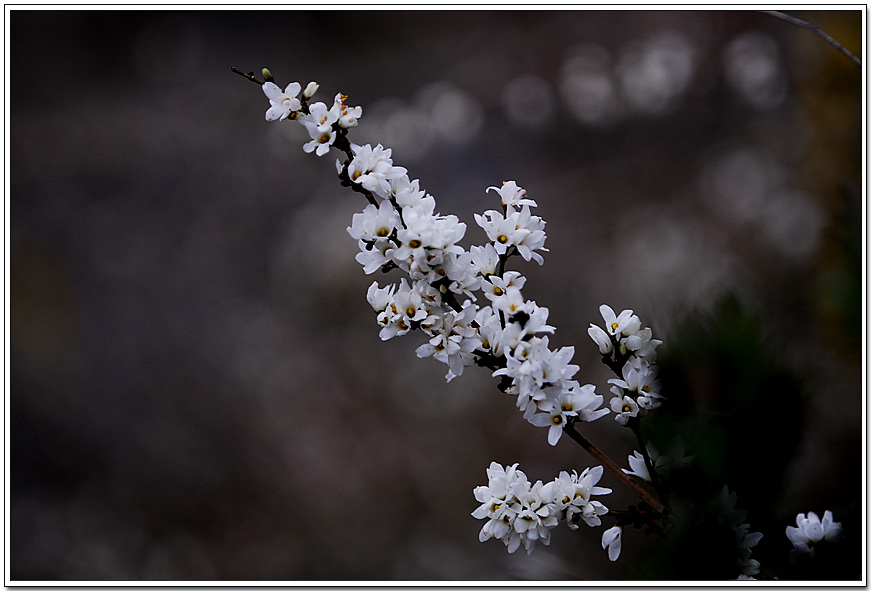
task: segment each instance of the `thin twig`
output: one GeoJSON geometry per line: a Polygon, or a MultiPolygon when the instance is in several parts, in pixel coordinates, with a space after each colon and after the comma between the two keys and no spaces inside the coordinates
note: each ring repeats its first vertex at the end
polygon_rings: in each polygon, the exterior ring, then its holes
{"type": "Polygon", "coordinates": [[[861,60],[855,56],[848,50],[833,38],[817,27],[805,21],[779,11],[760,11],[763,13],[785,21],[808,30],[812,32],[834,47],[845,55],[858,66],[862,65],[861,60]]]}
{"type": "Polygon", "coordinates": [[[251,81],[256,83],[260,85],[264,85],[264,81],[258,79],[254,76],[253,72],[245,73],[235,67],[231,67],[231,71],[244,77],[251,81]]]}
{"type": "Polygon", "coordinates": [[[607,456],[591,442],[575,430],[573,421],[565,425],[564,432],[568,435],[606,468],[613,473],[631,489],[646,503],[656,511],[662,514],[666,511],[663,503],[653,497],[647,490],[625,473],[621,469],[616,463],[607,456]]]}

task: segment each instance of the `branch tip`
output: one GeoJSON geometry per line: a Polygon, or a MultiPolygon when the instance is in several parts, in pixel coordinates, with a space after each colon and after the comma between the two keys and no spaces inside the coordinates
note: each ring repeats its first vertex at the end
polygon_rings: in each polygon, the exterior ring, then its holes
{"type": "Polygon", "coordinates": [[[260,80],[255,77],[253,72],[245,73],[234,67],[230,67],[231,71],[237,74],[242,76],[247,79],[260,85],[264,85],[264,81],[260,80]]]}

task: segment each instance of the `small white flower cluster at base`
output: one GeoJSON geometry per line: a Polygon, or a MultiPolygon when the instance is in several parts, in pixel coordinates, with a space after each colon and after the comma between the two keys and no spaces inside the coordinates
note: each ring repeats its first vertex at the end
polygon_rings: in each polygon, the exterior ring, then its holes
{"type": "Polygon", "coordinates": [[[506,468],[493,461],[487,471],[489,485],[476,487],[474,491],[475,499],[482,504],[471,514],[476,518],[488,520],[481,529],[479,538],[482,542],[492,538],[503,541],[509,553],[514,553],[522,544],[530,555],[537,541],[546,545],[550,543],[551,530],[563,521],[572,529],[577,529],[581,520],[590,527],[601,526],[600,516],[609,511],[603,504],[590,498],[594,495],[610,494],[611,489],[596,486],[603,473],[602,466],[586,469],[580,475],[563,471],[556,479],[547,483],[540,481],[531,484],[524,473],[517,469],[518,463],[506,468]]]}

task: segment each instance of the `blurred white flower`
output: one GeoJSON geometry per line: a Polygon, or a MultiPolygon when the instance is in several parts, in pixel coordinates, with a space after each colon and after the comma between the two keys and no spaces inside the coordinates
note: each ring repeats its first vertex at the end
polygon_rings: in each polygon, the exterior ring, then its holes
{"type": "Polygon", "coordinates": [[[652,481],[643,456],[639,451],[634,450],[632,455],[628,456],[628,461],[630,466],[630,470],[623,468],[622,471],[627,474],[636,476],[646,481],[652,481]]]}
{"type": "Polygon", "coordinates": [[[622,546],[622,528],[619,526],[615,526],[603,532],[602,543],[602,548],[608,550],[609,559],[612,561],[616,561],[621,552],[622,546]]]}
{"type": "Polygon", "coordinates": [[[843,530],[840,522],[834,522],[832,511],[826,510],[822,519],[814,512],[809,512],[806,517],[804,513],[798,513],[796,520],[797,526],[787,526],[786,535],[794,547],[794,552],[814,555],[813,545],[824,540],[829,541],[837,540],[843,530]]]}

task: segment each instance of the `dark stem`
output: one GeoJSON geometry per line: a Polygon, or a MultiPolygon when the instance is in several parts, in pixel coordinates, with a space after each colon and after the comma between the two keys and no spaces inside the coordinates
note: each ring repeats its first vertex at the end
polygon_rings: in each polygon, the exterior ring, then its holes
{"type": "Polygon", "coordinates": [[[848,50],[833,38],[817,27],[807,22],[787,14],[777,11],[760,11],[768,15],[785,21],[808,30],[812,32],[821,38],[848,57],[852,62],[861,67],[861,60],[855,56],[848,50]]]}
{"type": "Polygon", "coordinates": [[[244,77],[251,81],[256,83],[260,85],[264,85],[264,81],[260,80],[255,77],[253,72],[245,73],[241,71],[234,67],[231,67],[231,71],[244,77]]]}
{"type": "Polygon", "coordinates": [[[663,503],[653,497],[647,490],[631,477],[622,471],[622,469],[591,442],[575,430],[574,425],[575,421],[572,420],[567,422],[563,429],[565,433],[581,446],[607,469],[614,474],[646,503],[656,511],[662,514],[666,511],[663,503]]]}
{"type": "Polygon", "coordinates": [[[504,276],[506,261],[512,256],[518,253],[516,246],[512,245],[504,254],[499,256],[499,266],[497,272],[497,274],[500,278],[504,276]]]}

